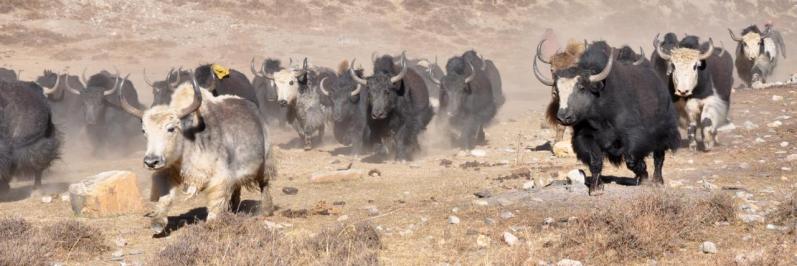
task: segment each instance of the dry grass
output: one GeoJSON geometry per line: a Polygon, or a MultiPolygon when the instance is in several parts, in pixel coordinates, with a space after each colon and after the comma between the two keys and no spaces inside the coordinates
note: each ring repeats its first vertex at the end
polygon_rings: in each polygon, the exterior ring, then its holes
{"type": "Polygon", "coordinates": [[[287,236],[280,232],[267,229],[264,223],[256,218],[227,214],[213,221],[190,226],[173,242],[165,247],[153,260],[153,265],[318,265],[378,265],[378,253],[381,248],[380,238],[372,226],[365,224],[352,225],[324,230],[313,237],[302,239],[287,236]]]}
{"type": "Polygon", "coordinates": [[[40,227],[31,224],[20,218],[1,218],[0,223],[0,265],[48,265],[55,261],[66,262],[71,258],[80,257],[85,258],[95,256],[109,250],[104,238],[100,231],[76,221],[67,220],[40,227]]]}
{"type": "Polygon", "coordinates": [[[770,214],[770,220],[775,223],[789,227],[790,234],[794,234],[797,229],[795,226],[797,226],[797,191],[791,194],[782,204],[778,206],[777,210],[770,214]]]}
{"type": "Polygon", "coordinates": [[[555,252],[559,255],[567,254],[568,257],[599,264],[613,264],[634,262],[652,258],[658,258],[667,253],[673,252],[691,241],[699,241],[704,230],[718,222],[734,220],[734,207],[732,198],[725,194],[717,194],[701,199],[691,199],[679,193],[653,191],[644,195],[628,200],[619,201],[604,208],[592,210],[577,222],[562,229],[561,242],[553,247],[555,252]]]}

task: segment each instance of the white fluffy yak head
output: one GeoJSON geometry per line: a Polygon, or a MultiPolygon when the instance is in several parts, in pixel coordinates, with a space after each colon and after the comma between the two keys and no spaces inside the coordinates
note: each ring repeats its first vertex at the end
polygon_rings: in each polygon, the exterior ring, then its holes
{"type": "Polygon", "coordinates": [[[294,102],[298,96],[301,84],[307,84],[307,77],[308,69],[307,58],[305,58],[302,67],[300,68],[291,67],[287,69],[283,69],[272,74],[265,74],[266,78],[274,81],[277,89],[277,100],[280,105],[285,106],[294,102]]]}
{"type": "Polygon", "coordinates": [[[696,37],[692,36],[683,39],[680,45],[669,52],[662,49],[660,45],[657,47],[659,55],[664,59],[669,61],[667,72],[671,79],[675,88],[674,92],[677,96],[684,97],[691,96],[699,80],[699,71],[706,69],[706,60],[712,55],[714,50],[713,41],[709,39],[709,47],[707,51],[703,52],[699,50],[700,45],[696,37]]]}

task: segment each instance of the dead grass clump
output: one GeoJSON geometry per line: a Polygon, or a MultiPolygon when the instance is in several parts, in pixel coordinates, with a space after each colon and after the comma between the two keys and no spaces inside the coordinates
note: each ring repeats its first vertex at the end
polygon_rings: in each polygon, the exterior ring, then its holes
{"type": "Polygon", "coordinates": [[[727,196],[718,194],[704,199],[690,199],[684,195],[671,192],[660,192],[656,191],[627,200],[613,202],[606,207],[592,211],[573,225],[565,228],[559,245],[555,247],[558,253],[583,260],[589,259],[593,263],[606,264],[624,263],[642,259],[657,258],[666,253],[675,251],[688,241],[697,241],[706,227],[722,221],[730,221],[734,216],[733,201],[727,196]]]}
{"type": "Polygon", "coordinates": [[[770,220],[775,223],[789,227],[792,234],[796,231],[795,226],[797,226],[797,192],[794,192],[781,204],[778,207],[774,212],[770,214],[770,220]]]}
{"type": "Polygon", "coordinates": [[[175,241],[165,247],[151,262],[155,265],[305,265],[309,264],[320,265],[378,265],[378,254],[381,244],[378,234],[372,226],[363,224],[325,230],[313,237],[302,239],[287,236],[281,232],[268,229],[262,221],[252,217],[230,214],[225,214],[214,221],[188,226],[175,241]]]}
{"type": "Polygon", "coordinates": [[[42,227],[35,226],[20,218],[1,218],[0,223],[0,265],[48,265],[55,261],[65,261],[72,257],[87,257],[96,256],[110,249],[105,243],[103,235],[97,229],[85,225],[77,221],[63,221],[42,227]]]}

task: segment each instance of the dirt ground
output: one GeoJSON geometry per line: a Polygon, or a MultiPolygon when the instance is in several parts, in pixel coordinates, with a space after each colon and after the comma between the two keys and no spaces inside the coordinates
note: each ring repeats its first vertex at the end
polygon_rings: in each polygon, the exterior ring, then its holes
{"type": "MultiPolygon", "coordinates": [[[[633,173],[623,168],[606,167],[605,174],[617,177],[602,197],[588,197],[584,187],[557,185],[525,191],[521,186],[529,180],[562,179],[572,169],[586,169],[573,158],[556,158],[549,152],[529,149],[552,139],[554,132],[542,123],[542,113],[550,93],[531,76],[532,51],[545,28],[552,27],[561,38],[605,39],[613,44],[643,45],[647,51],[656,32],[675,31],[711,36],[732,48],[725,28],[740,29],[746,25],[772,19],[783,32],[788,46],[793,41],[797,9],[790,1],[704,1],[698,4],[687,1],[476,1],[349,1],[290,0],[286,1],[100,0],[24,1],[0,0],[0,65],[22,71],[22,79],[32,80],[44,69],[65,70],[76,75],[86,66],[89,72],[116,67],[130,73],[144,104],[151,102],[151,92],[140,74],[144,67],[153,79],[162,78],[171,67],[215,62],[246,72],[250,58],[276,57],[284,60],[308,57],[313,64],[332,67],[345,58],[370,58],[372,52],[397,53],[405,49],[411,57],[444,58],[472,48],[494,60],[502,73],[508,101],[487,133],[488,145],[477,148],[487,153],[482,158],[444,147],[434,127],[423,134],[424,152],[412,163],[366,163],[338,153],[343,148],[328,136],[322,146],[309,152],[289,146],[296,134],[286,129],[271,129],[280,173],[271,190],[279,210],[311,209],[320,202],[339,203],[340,214],[290,218],[278,213],[272,217],[252,218],[279,225],[288,237],[311,236],[332,225],[366,222],[375,225],[383,244],[378,257],[380,265],[462,264],[467,265],[526,265],[572,258],[590,264],[606,264],[590,253],[567,253],[555,247],[565,232],[545,220],[566,221],[571,217],[584,220],[590,211],[613,205],[633,205],[636,198],[665,191],[691,198],[704,198],[718,193],[733,196],[739,213],[765,216],[782,206],[797,187],[796,162],[785,159],[797,151],[797,87],[734,91],[730,117],[736,128],[719,133],[721,145],[707,153],[683,149],[667,157],[664,170],[666,186],[652,189],[621,185],[633,173]],[[331,184],[310,184],[310,174],[346,167],[351,162],[354,169],[379,170],[382,176],[331,184]],[[517,236],[522,244],[510,246],[503,241],[504,231],[517,236]],[[485,207],[473,193],[486,191],[491,194],[485,207]],[[529,168],[530,177],[512,177],[513,170],[529,168]],[[280,191],[285,187],[298,188],[298,195],[287,195],[280,191]],[[480,247],[476,240],[485,235],[492,244],[480,247]],[[451,225],[448,216],[456,216],[461,222],[451,225]],[[501,218],[506,211],[513,213],[513,218],[501,218]],[[477,167],[462,167],[475,161],[477,167]],[[768,126],[778,120],[781,126],[768,126]]],[[[164,247],[189,230],[182,226],[204,217],[202,197],[177,201],[170,214],[171,223],[179,225],[169,237],[153,238],[144,211],[118,217],[95,219],[74,217],[67,203],[58,198],[70,183],[106,170],[129,170],[137,173],[142,194],[149,195],[149,173],[142,165],[143,150],[106,158],[89,157],[79,136],[69,136],[62,158],[46,174],[44,192],[57,198],[51,204],[29,196],[31,183],[24,180],[12,182],[13,191],[0,202],[0,217],[17,217],[43,224],[72,219],[100,229],[109,242],[121,238],[128,243],[94,256],[68,257],[60,263],[94,265],[117,264],[111,253],[123,249],[125,263],[143,263],[155,260],[164,247]]],[[[699,239],[686,239],[664,254],[624,262],[631,264],[664,264],[711,265],[732,263],[737,255],[760,250],[776,256],[782,265],[797,265],[797,247],[794,233],[766,229],[769,222],[749,223],[736,219],[703,227],[699,239]],[[702,241],[713,241],[719,248],[718,254],[702,254],[698,247],[702,241]]],[[[775,79],[779,81],[794,71],[791,57],[782,61],[775,79]]],[[[257,194],[250,192],[243,194],[247,208],[257,205],[257,194]]]]}

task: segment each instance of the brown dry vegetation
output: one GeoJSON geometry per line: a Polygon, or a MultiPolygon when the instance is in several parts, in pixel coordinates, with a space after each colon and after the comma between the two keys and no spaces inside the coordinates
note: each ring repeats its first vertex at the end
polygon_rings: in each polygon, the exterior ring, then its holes
{"type": "Polygon", "coordinates": [[[279,231],[268,229],[262,220],[240,215],[226,214],[211,222],[189,226],[182,235],[166,246],[152,261],[152,265],[378,265],[378,255],[382,245],[378,234],[371,224],[357,224],[338,226],[332,229],[325,229],[314,236],[302,238],[287,235],[279,231]]]}
{"type": "Polygon", "coordinates": [[[0,265],[49,265],[56,261],[69,262],[70,258],[78,258],[95,257],[109,250],[102,232],[96,228],[73,220],[66,220],[47,225],[35,225],[21,218],[0,218],[0,265]]]}

